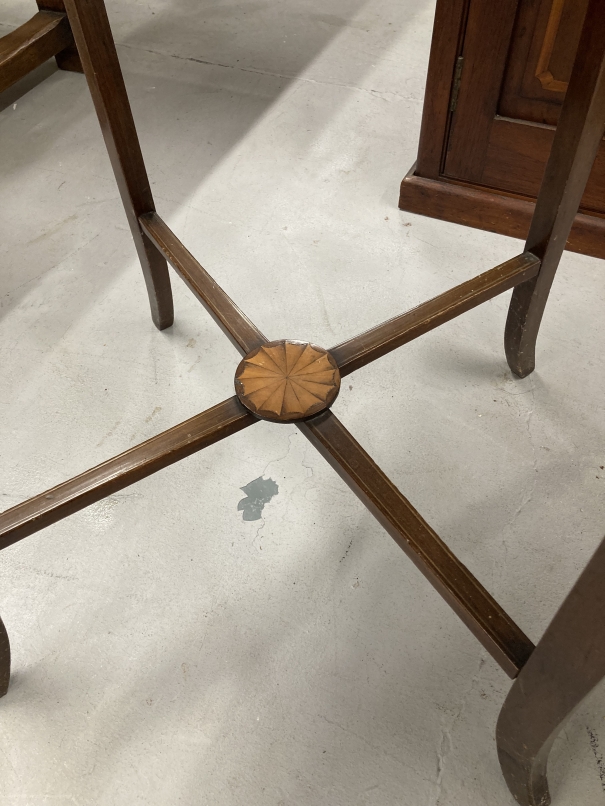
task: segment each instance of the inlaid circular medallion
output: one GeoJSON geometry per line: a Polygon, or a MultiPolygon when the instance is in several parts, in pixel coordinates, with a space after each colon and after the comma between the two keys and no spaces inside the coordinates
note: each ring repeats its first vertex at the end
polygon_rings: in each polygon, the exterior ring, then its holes
{"type": "Polygon", "coordinates": [[[280,422],[289,422],[306,418],[327,408],[333,403],[340,389],[340,375],[337,364],[329,352],[310,343],[286,340],[267,343],[251,352],[239,363],[235,376],[235,390],[241,402],[259,418],[280,422]]]}

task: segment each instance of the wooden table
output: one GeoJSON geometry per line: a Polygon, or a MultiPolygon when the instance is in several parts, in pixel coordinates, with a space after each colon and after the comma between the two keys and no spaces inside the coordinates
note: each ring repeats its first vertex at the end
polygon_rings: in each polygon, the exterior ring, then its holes
{"type": "MultiPolygon", "coordinates": [[[[234,396],[90,470],[0,514],[0,549],[6,548],[45,527],[185,457],[262,420],[295,424],[344,480],[514,682],[498,721],[497,742],[504,777],[518,803],[541,806],[550,802],[545,769],[551,744],[569,713],[605,674],[605,541],[594,556],[555,617],[537,647],[452,552],[331,411],[343,377],[501,293],[514,288],[505,331],[505,352],[512,373],[522,378],[534,370],[536,340],[549,291],[605,129],[605,0],[590,0],[580,45],[524,250],[506,262],[406,312],[328,350],[306,342],[267,339],[193,257],[156,212],[103,0],[65,0],[65,11],[51,10],[52,19],[36,17],[39,36],[12,34],[0,44],[0,67],[10,78],[53,53],[76,47],[90,88],[147,285],[153,321],[160,331],[174,322],[169,262],[243,356],[234,373],[234,396]]],[[[10,674],[10,647],[7,632],[0,620],[0,696],[7,693],[10,674]]]]}

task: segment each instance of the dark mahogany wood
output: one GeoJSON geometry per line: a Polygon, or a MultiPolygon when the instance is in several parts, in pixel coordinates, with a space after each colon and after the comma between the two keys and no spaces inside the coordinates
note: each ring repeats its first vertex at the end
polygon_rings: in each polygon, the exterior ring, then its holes
{"type": "Polygon", "coordinates": [[[338,363],[341,375],[344,376],[467,311],[537,275],[540,265],[540,260],[531,253],[526,252],[408,311],[332,348],[330,352],[338,363]]]}
{"type": "Polygon", "coordinates": [[[239,402],[238,397],[232,397],[216,406],[65,482],[0,514],[0,549],[4,548],[108,496],[156,472],[259,421],[239,402]]]}
{"type": "Polygon", "coordinates": [[[7,632],[1,617],[0,619],[0,697],[4,696],[8,690],[10,679],[11,655],[10,648],[10,644],[7,632]]]}
{"type": "Polygon", "coordinates": [[[167,265],[164,258],[141,230],[138,219],[144,213],[155,211],[155,207],[126,90],[104,4],[96,0],[66,0],[65,6],[100,124],[144,275],[150,302],[152,318],[159,330],[169,327],[173,322],[173,302],[167,265]]]}
{"type": "Polygon", "coordinates": [[[514,678],[529,658],[534,648],[530,640],[459,560],[381,470],[331,411],[325,411],[298,425],[301,430],[414,563],[508,675],[514,678]]]}
{"type": "Polygon", "coordinates": [[[519,0],[498,110],[500,115],[513,119],[556,125],[568,83],[577,49],[588,0],[519,0]]]}
{"type": "Polygon", "coordinates": [[[63,51],[73,44],[73,37],[66,15],[51,11],[40,11],[27,22],[0,39],[0,93],[5,90],[50,58],[63,51]]]}
{"type": "MultiPolygon", "coordinates": [[[[83,68],[73,37],[71,43],[65,48],[55,55],[57,65],[61,70],[83,73],[83,68]]],[[[66,10],[63,0],[36,0],[38,7],[40,11],[52,11],[65,14],[66,10]]]]}
{"type": "Polygon", "coordinates": [[[549,753],[555,739],[569,715],[605,676],[605,539],[588,564],[539,642],[534,652],[514,683],[502,708],[497,727],[497,746],[503,774],[515,799],[524,806],[547,806],[550,802],[546,773],[549,753]]]}
{"type": "MultiPolygon", "coordinates": [[[[437,0],[436,12],[417,162],[401,183],[399,205],[404,210],[525,239],[554,137],[554,131],[568,83],[588,0],[509,0],[495,4],[489,0],[437,0]],[[456,65],[461,66],[459,88],[455,90],[456,65]]],[[[566,249],[605,258],[605,143],[598,152],[566,249]]]]}
{"type": "MultiPolygon", "coordinates": [[[[442,178],[436,180],[419,176],[414,164],[400,185],[399,209],[413,213],[520,239],[526,240],[535,208],[535,201],[517,194],[505,193],[470,184],[442,178]]],[[[573,252],[605,259],[605,217],[592,213],[577,212],[565,248],[573,252]]]]}
{"type": "Polygon", "coordinates": [[[140,216],[140,223],[144,232],[165,258],[175,269],[187,285],[238,350],[243,355],[260,346],[268,341],[193,256],[159,216],[155,212],[140,216]]]}
{"type": "Polygon", "coordinates": [[[497,112],[498,92],[504,74],[509,41],[515,17],[518,0],[498,0],[498,2],[470,2],[464,36],[462,55],[464,59],[456,109],[451,118],[444,172],[449,176],[458,177],[462,174],[467,181],[481,182],[489,144],[490,130],[497,112]]]}
{"type": "MultiPolygon", "coordinates": [[[[400,192],[400,208],[419,214],[526,240],[535,208],[535,203],[526,198],[494,192],[455,181],[444,181],[421,177],[416,174],[416,165],[412,167],[402,182],[400,192]]],[[[605,218],[579,212],[575,217],[565,249],[583,254],[605,258],[605,218]]]]}
{"type": "Polygon", "coordinates": [[[452,86],[456,71],[456,59],[462,51],[464,28],[462,21],[466,20],[468,9],[468,0],[439,0],[436,7],[431,48],[431,55],[427,76],[417,163],[420,175],[438,180],[445,157],[445,141],[435,136],[435,132],[445,132],[449,129],[452,86]]]}
{"type": "MultiPolygon", "coordinates": [[[[546,159],[538,161],[534,159],[532,151],[536,147],[545,155],[550,154],[555,134],[554,127],[520,127],[513,121],[505,119],[496,119],[492,125],[489,155],[496,149],[500,151],[498,160],[492,159],[487,162],[483,172],[483,182],[489,186],[495,185],[503,192],[511,193],[526,198],[537,196],[545,173],[546,159]]],[[[590,174],[589,179],[582,197],[582,209],[594,212],[588,217],[603,224],[604,219],[599,217],[596,211],[605,204],[605,149],[599,147],[590,174]]]]}
{"type": "MultiPolygon", "coordinates": [[[[522,376],[533,369],[533,348],[546,299],[605,126],[605,0],[591,0],[576,61],[525,251],[518,256],[332,349],[329,353],[304,342],[270,342],[222,290],[155,212],[136,132],[102,0],[65,0],[69,19],[91,90],[147,282],[155,322],[161,329],[172,322],[172,301],[166,261],[170,263],[245,358],[236,371],[235,385],[248,410],[236,396],[50,490],[0,514],[0,545],[1,549],[181,459],[257,422],[259,417],[284,421],[297,419],[298,427],[348,484],[504,670],[516,680],[498,722],[498,746],[503,772],[512,793],[523,806],[545,806],[549,801],[545,770],[550,746],[564,719],[605,673],[605,540],[536,648],[329,410],[338,390],[339,376],[348,374],[502,292],[514,288],[506,335],[507,356],[513,371],[522,376]]],[[[435,91],[434,103],[425,106],[424,133],[432,121],[449,126],[446,86],[452,74],[439,77],[431,67],[429,84],[435,91]]],[[[436,182],[449,155],[420,145],[426,183],[436,182]]],[[[483,82],[494,80],[505,54],[500,48],[491,64],[476,21],[469,24],[473,42],[487,53],[483,82]]],[[[0,620],[0,696],[6,692],[10,670],[10,648],[5,628],[0,620]]],[[[437,12],[441,21],[464,14],[474,0],[439,0],[437,12]]],[[[508,25],[517,0],[506,0],[493,12],[494,25],[508,25]]],[[[433,38],[451,57],[463,44],[454,31],[433,38]]],[[[459,155],[476,149],[479,159],[489,163],[490,156],[479,140],[464,143],[458,133],[459,155]]],[[[560,62],[545,50],[540,81],[550,86],[549,69],[559,75],[560,62]]],[[[458,199],[468,212],[476,201],[462,188],[458,199]]],[[[50,12],[60,16],[61,0],[50,0],[50,12]]]]}
{"type": "Polygon", "coordinates": [[[514,373],[523,378],[534,370],[535,364],[535,345],[546,302],[576,213],[605,130],[605,0],[591,0],[586,13],[586,19],[565,102],[561,111],[556,133],[526,244],[526,250],[535,254],[542,260],[539,275],[518,286],[513,293],[505,333],[505,346],[508,363],[514,373]]]}

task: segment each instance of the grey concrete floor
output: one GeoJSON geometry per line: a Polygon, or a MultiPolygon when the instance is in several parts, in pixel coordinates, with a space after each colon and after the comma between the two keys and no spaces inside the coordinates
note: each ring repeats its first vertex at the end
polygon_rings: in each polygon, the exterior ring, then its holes
{"type": "MultiPolygon", "coordinates": [[[[258,806],[504,806],[512,802],[499,771],[492,734],[510,682],[296,428],[263,423],[204,451],[2,552],[0,606],[14,649],[13,685],[0,706],[0,804],[69,804],[258,806]],[[242,520],[242,487],[261,476],[279,487],[257,521],[242,520]]],[[[332,345],[520,252],[521,242],[399,212],[398,183],[415,158],[434,5],[430,0],[284,0],[278,3],[177,0],[111,1],[109,11],[158,208],[180,237],[266,334],[332,345]]],[[[0,491],[3,510],[229,397],[238,355],[179,280],[174,278],[176,325],[161,334],[151,324],[143,282],[84,78],[47,68],[44,81],[4,100],[0,121],[1,181],[0,375],[1,437],[0,491]]],[[[537,372],[523,382],[512,378],[505,363],[501,342],[508,295],[497,299],[348,377],[334,408],[339,418],[535,641],[603,535],[605,264],[570,253],[564,255],[540,336],[537,372]]],[[[598,689],[568,724],[551,754],[551,786],[557,806],[605,804],[605,691],[598,689]]],[[[8,32],[32,13],[33,1],[4,0],[0,32],[8,32]]]]}

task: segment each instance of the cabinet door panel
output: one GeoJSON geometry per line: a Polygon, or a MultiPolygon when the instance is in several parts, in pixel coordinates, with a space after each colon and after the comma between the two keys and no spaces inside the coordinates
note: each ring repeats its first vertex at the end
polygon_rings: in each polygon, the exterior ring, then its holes
{"type": "Polygon", "coordinates": [[[506,64],[506,59],[518,0],[471,0],[470,4],[462,54],[464,58],[456,110],[452,117],[445,166],[446,175],[480,183],[488,146],[491,127],[498,110],[498,101],[506,64]]]}
{"type": "MultiPolygon", "coordinates": [[[[470,0],[468,23],[462,54],[464,58],[457,106],[452,117],[445,158],[445,176],[520,195],[537,196],[551,145],[553,134],[573,64],[588,0],[498,0],[470,0]]],[[[605,151],[602,146],[581,205],[583,209],[605,214],[605,151]]]]}
{"type": "Polygon", "coordinates": [[[520,3],[511,42],[498,110],[500,115],[518,119],[556,125],[577,49],[583,20],[587,9],[588,0],[526,0],[520,3]]]}
{"type": "MultiPolygon", "coordinates": [[[[540,185],[545,166],[545,161],[550,151],[554,134],[554,127],[538,126],[500,118],[496,118],[491,129],[489,145],[482,178],[484,184],[512,193],[533,196],[540,185]]],[[[601,148],[598,154],[583,197],[583,209],[597,212],[605,210],[605,149],[601,148]]]]}

